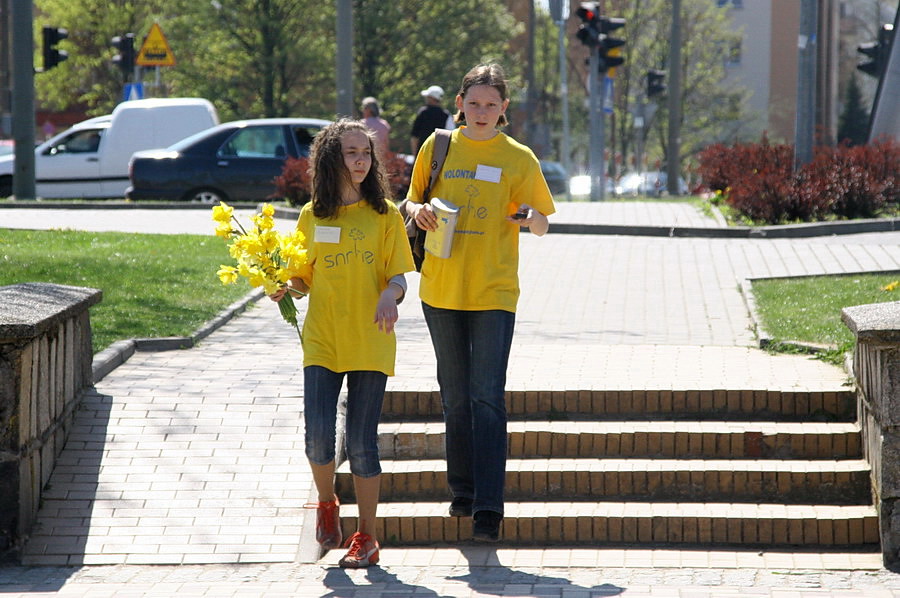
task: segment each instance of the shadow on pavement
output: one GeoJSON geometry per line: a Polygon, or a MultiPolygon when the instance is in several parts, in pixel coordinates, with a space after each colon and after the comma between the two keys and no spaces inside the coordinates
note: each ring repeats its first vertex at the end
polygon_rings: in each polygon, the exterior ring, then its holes
{"type": "Polygon", "coordinates": [[[378,566],[372,566],[365,570],[365,584],[361,584],[354,580],[348,571],[337,567],[329,568],[322,582],[330,591],[322,594],[322,598],[352,598],[364,595],[404,596],[409,595],[426,598],[454,598],[448,595],[441,595],[426,587],[406,583],[400,580],[396,575],[385,570],[378,566]]]}
{"type": "Polygon", "coordinates": [[[494,594],[500,596],[510,595],[508,585],[516,586],[517,595],[527,596],[531,595],[544,597],[578,595],[582,592],[590,596],[617,596],[623,594],[626,588],[607,583],[587,587],[576,584],[565,578],[540,575],[510,568],[502,564],[495,549],[489,550],[486,556],[483,548],[461,547],[461,553],[469,562],[469,574],[450,577],[446,579],[466,582],[473,591],[479,594],[494,594]],[[526,590],[524,586],[530,586],[530,590],[526,590]]]}

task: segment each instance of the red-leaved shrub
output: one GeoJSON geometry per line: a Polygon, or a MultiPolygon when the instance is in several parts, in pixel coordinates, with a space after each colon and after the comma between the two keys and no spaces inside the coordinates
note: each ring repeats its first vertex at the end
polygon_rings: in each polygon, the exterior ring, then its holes
{"type": "Polygon", "coordinates": [[[718,144],[710,146],[700,153],[698,171],[705,185],[724,194],[726,203],[741,215],[753,221],[773,224],[795,221],[811,221],[834,217],[846,219],[875,217],[889,210],[895,210],[900,202],[900,144],[887,140],[863,146],[817,146],[813,161],[794,172],[793,167],[793,147],[786,145],[770,145],[765,136],[760,143],[725,146],[718,144]]]}
{"type": "Polygon", "coordinates": [[[392,194],[394,199],[401,199],[405,197],[411,181],[412,164],[408,162],[404,155],[388,151],[384,158],[384,165],[387,173],[392,194]]]}
{"type": "Polygon", "coordinates": [[[308,157],[294,158],[288,156],[283,167],[282,174],[274,178],[276,190],[271,197],[280,197],[285,199],[291,207],[300,207],[308,202],[311,197],[311,176],[308,157]]]}

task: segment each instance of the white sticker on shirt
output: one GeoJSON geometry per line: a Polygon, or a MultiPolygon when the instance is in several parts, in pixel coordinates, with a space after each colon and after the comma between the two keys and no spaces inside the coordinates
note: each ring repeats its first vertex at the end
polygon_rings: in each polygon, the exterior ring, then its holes
{"type": "Polygon", "coordinates": [[[501,178],[502,169],[497,167],[493,167],[480,164],[476,167],[475,179],[493,183],[499,183],[501,178]]]}
{"type": "Polygon", "coordinates": [[[315,242],[320,243],[333,243],[335,244],[340,242],[341,227],[321,226],[315,226],[315,242]]]}

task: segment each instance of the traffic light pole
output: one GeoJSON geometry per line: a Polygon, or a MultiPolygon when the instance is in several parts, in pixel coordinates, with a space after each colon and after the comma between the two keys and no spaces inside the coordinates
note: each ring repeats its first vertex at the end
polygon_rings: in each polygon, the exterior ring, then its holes
{"type": "MultiPolygon", "coordinates": [[[[558,27],[558,44],[561,112],[562,123],[561,154],[561,161],[567,174],[571,176],[570,142],[567,71],[565,35],[566,31],[562,5],[562,0],[550,0],[551,13],[558,27]]],[[[567,180],[566,189],[566,200],[571,202],[571,193],[567,180]]]]}
{"type": "Polygon", "coordinates": [[[353,95],[353,46],[354,42],[353,15],[353,0],[337,0],[337,45],[336,68],[336,81],[337,93],[336,112],[338,116],[352,117],[354,104],[353,95]]]}
{"type": "Polygon", "coordinates": [[[606,74],[599,72],[599,51],[594,47],[590,53],[589,70],[590,100],[590,170],[591,184],[590,201],[603,201],[605,192],[605,166],[604,162],[605,138],[605,127],[603,110],[605,86],[601,83],[606,74]]]}
{"type": "Polygon", "coordinates": [[[15,148],[13,179],[13,193],[17,200],[28,199],[35,199],[35,112],[33,15],[32,0],[12,0],[12,17],[13,43],[12,47],[13,65],[13,94],[12,107],[13,121],[12,125],[15,148]]]}
{"type": "Polygon", "coordinates": [[[667,171],[667,190],[670,195],[677,196],[680,192],[679,184],[680,172],[680,146],[682,75],[681,59],[682,29],[681,0],[672,0],[672,19],[670,41],[669,66],[668,109],[667,171]]]}
{"type": "Polygon", "coordinates": [[[795,135],[794,168],[795,170],[810,162],[813,155],[815,112],[816,69],[817,47],[816,38],[818,15],[818,0],[801,0],[800,31],[798,47],[798,66],[795,135]]]}

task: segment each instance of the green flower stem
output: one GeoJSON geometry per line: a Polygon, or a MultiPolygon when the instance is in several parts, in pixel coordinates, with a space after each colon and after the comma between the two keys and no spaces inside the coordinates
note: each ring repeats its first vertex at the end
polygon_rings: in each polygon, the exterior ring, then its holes
{"type": "Polygon", "coordinates": [[[293,300],[289,293],[285,293],[285,294],[279,302],[278,300],[279,309],[284,320],[293,326],[297,332],[299,338],[302,344],[302,334],[300,331],[297,320],[297,310],[293,300]]]}

